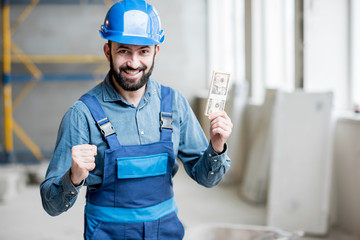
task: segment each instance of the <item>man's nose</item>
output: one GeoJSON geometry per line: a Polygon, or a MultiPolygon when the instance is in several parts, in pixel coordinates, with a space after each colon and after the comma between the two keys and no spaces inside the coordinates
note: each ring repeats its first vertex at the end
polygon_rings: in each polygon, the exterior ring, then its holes
{"type": "Polygon", "coordinates": [[[131,69],[136,69],[141,66],[141,64],[139,59],[137,55],[136,54],[132,54],[128,60],[127,62],[127,66],[133,68],[131,69]]]}

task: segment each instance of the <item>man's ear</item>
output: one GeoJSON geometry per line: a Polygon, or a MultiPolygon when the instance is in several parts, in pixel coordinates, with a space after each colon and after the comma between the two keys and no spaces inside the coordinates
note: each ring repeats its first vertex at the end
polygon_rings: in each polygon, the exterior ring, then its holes
{"type": "Polygon", "coordinates": [[[160,46],[159,45],[155,45],[155,57],[156,57],[160,50],[160,46]]]}
{"type": "Polygon", "coordinates": [[[110,56],[111,52],[110,45],[107,43],[105,43],[103,48],[104,52],[105,55],[108,61],[110,62],[110,56]]]}

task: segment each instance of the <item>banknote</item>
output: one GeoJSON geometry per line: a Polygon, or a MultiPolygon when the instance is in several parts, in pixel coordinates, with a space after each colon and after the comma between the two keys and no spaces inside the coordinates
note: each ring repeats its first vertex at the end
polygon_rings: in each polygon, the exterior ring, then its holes
{"type": "Polygon", "coordinates": [[[225,100],[221,100],[213,99],[209,98],[208,101],[206,109],[205,115],[208,115],[207,116],[215,112],[220,110],[224,110],[225,106],[225,100]]]}
{"type": "Polygon", "coordinates": [[[209,90],[209,94],[205,111],[205,115],[208,116],[213,113],[220,110],[224,110],[225,108],[226,99],[229,86],[230,74],[221,72],[214,71],[212,76],[210,88],[209,90]]]}

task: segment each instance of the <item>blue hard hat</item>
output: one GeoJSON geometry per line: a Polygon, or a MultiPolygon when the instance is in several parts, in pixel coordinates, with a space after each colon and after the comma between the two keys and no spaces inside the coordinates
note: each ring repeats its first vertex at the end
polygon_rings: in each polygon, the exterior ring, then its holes
{"type": "Polygon", "coordinates": [[[125,44],[136,45],[156,45],[162,43],[164,40],[164,32],[161,28],[161,21],[155,8],[148,4],[143,0],[122,0],[111,7],[107,14],[103,25],[101,26],[100,33],[103,38],[112,41],[125,44]]]}

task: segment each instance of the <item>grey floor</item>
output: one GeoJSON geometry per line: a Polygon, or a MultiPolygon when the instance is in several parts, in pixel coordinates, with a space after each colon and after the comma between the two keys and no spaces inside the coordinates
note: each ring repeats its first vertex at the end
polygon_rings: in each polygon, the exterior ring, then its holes
{"type": "MultiPolygon", "coordinates": [[[[53,217],[46,214],[41,205],[39,190],[38,185],[27,185],[11,200],[6,202],[0,203],[0,240],[18,240],[22,239],[33,240],[77,240],[82,239],[83,225],[83,213],[85,189],[82,189],[78,199],[73,208],[59,216],[53,217]]],[[[203,224],[214,223],[225,223],[255,225],[265,225],[266,209],[264,206],[257,206],[251,205],[241,200],[238,196],[238,191],[236,186],[227,186],[221,185],[214,188],[208,189],[201,187],[191,180],[181,168],[181,169],[174,179],[175,193],[176,199],[179,209],[179,216],[186,228],[190,229],[203,224]]],[[[340,232],[332,230],[328,236],[323,238],[303,238],[310,239],[353,240],[357,240],[340,232]]]]}

